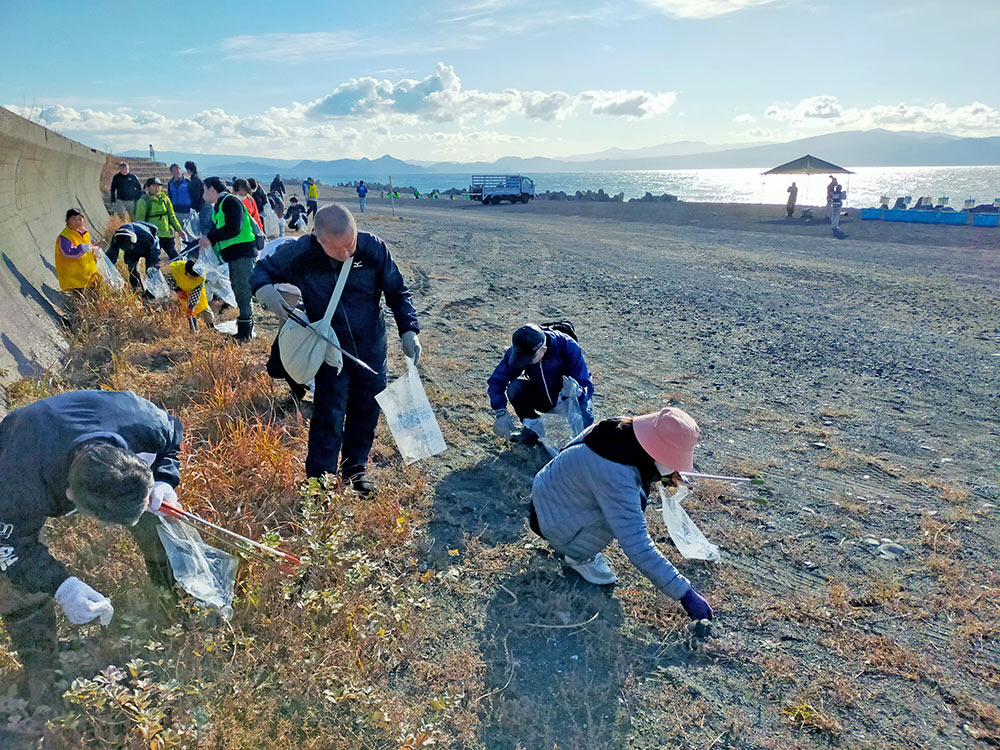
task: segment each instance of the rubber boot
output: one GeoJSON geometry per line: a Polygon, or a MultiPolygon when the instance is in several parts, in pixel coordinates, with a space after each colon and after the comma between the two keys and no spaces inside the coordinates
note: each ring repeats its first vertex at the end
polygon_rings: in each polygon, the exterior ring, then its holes
{"type": "Polygon", "coordinates": [[[23,667],[23,672],[20,682],[20,693],[33,705],[49,705],[59,703],[60,696],[56,689],[56,670],[59,664],[58,655],[58,639],[54,601],[50,598],[39,603],[5,615],[4,621],[13,646],[23,667]]]}
{"type": "Polygon", "coordinates": [[[249,319],[237,319],[237,333],[232,337],[236,343],[242,344],[251,341],[253,336],[253,318],[249,319]]]}

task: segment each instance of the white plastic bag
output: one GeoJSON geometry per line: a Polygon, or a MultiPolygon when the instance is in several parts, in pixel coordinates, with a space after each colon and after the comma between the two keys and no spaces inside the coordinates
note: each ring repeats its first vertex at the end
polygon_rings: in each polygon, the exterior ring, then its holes
{"type": "Polygon", "coordinates": [[[160,269],[156,267],[151,267],[146,270],[145,277],[143,281],[143,285],[146,291],[155,299],[168,299],[170,294],[170,289],[160,269]]]}
{"type": "Polygon", "coordinates": [[[229,276],[228,265],[219,259],[214,248],[200,250],[198,259],[194,266],[194,271],[205,278],[206,293],[210,301],[214,297],[218,297],[231,307],[238,307],[229,276]]]}
{"type": "Polygon", "coordinates": [[[206,544],[195,529],[180,520],[159,516],[158,534],[167,554],[170,565],[178,585],[185,591],[205,606],[217,611],[227,622],[231,617],[233,596],[238,564],[237,558],[223,551],[206,544]]]}
{"type": "Polygon", "coordinates": [[[375,397],[385,416],[391,432],[403,458],[404,463],[408,465],[418,460],[432,456],[444,451],[447,447],[420,379],[418,369],[407,356],[407,374],[397,379],[375,397]]]}
{"type": "Polygon", "coordinates": [[[183,223],[183,231],[187,234],[189,238],[194,239],[200,238],[203,234],[201,227],[199,214],[196,210],[191,210],[183,223]]]}
{"type": "Polygon", "coordinates": [[[95,252],[97,266],[99,271],[105,282],[113,289],[118,290],[124,288],[125,281],[116,267],[107,257],[103,252],[95,252]]]}
{"type": "Polygon", "coordinates": [[[687,487],[681,485],[673,495],[668,497],[661,483],[658,488],[662,503],[662,515],[670,536],[678,550],[685,558],[718,562],[722,559],[718,546],[710,543],[679,503],[689,494],[687,487]]]}
{"type": "Polygon", "coordinates": [[[579,397],[584,393],[582,388],[572,377],[564,376],[562,389],[558,398],[556,406],[550,411],[541,415],[544,432],[540,441],[553,458],[570,442],[584,430],[584,421],[582,409],[579,402],[579,397]]]}
{"type": "Polygon", "coordinates": [[[280,222],[277,215],[270,205],[265,205],[263,212],[261,216],[264,226],[265,235],[269,238],[274,238],[279,236],[280,232],[280,222]]]}

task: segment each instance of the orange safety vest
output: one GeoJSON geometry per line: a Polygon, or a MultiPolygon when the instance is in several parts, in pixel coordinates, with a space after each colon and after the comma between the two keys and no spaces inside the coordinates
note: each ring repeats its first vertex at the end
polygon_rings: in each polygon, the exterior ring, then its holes
{"type": "MultiPolygon", "coordinates": [[[[94,253],[90,251],[78,258],[71,258],[64,255],[60,248],[60,242],[57,237],[55,244],[55,263],[57,278],[63,291],[88,288],[96,284],[100,278],[94,253]]],[[[90,236],[87,230],[79,233],[67,226],[58,236],[69,240],[74,247],[83,244],[90,244],[90,236]]]]}

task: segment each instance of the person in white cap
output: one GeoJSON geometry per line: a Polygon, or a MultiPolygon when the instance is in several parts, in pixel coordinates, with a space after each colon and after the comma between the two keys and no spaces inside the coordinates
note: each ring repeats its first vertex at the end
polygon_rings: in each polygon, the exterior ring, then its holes
{"type": "Polygon", "coordinates": [[[565,564],[592,584],[611,585],[618,579],[601,552],[616,538],[627,557],[662,593],[679,601],[692,620],[712,619],[712,607],[660,552],[650,537],[644,514],[648,494],[659,480],[676,487],[682,482],[680,473],[693,471],[693,451],[701,433],[695,421],[681,409],[668,407],[636,418],[625,417],[603,420],[581,434],[539,472],[534,479],[529,524],[564,560],[565,564]]]}

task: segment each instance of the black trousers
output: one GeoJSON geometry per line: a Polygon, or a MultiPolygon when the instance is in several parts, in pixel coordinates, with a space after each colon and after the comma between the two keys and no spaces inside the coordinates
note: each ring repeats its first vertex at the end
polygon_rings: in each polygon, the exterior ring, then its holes
{"type": "MultiPolygon", "coordinates": [[[[522,420],[529,418],[537,418],[542,414],[551,411],[555,404],[543,390],[532,381],[525,379],[516,379],[509,384],[507,390],[507,396],[517,415],[522,420]]],[[[558,396],[558,391],[553,395],[558,396]]]]}

